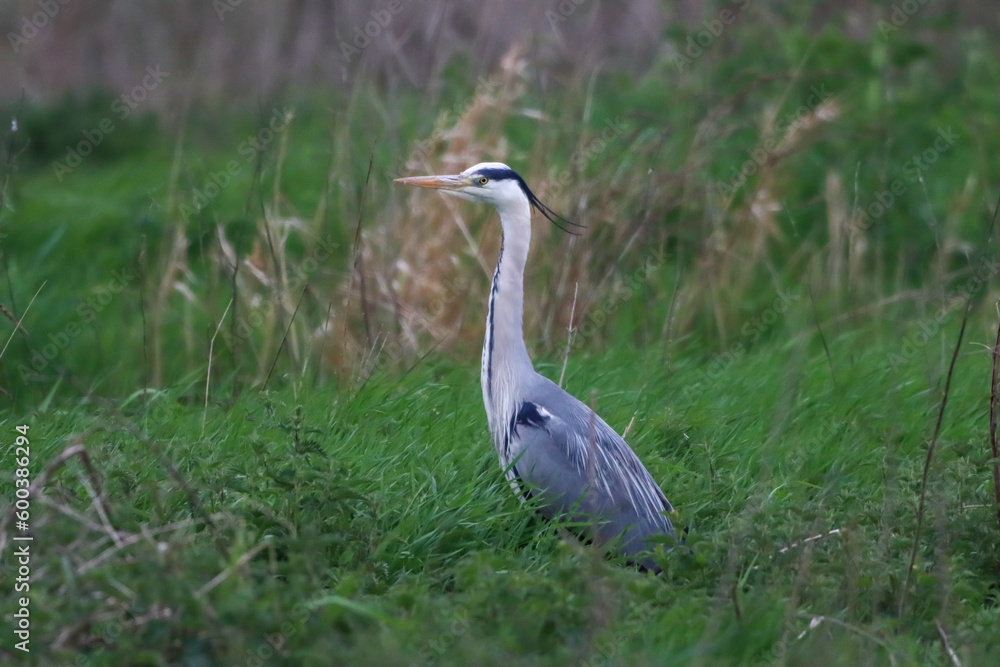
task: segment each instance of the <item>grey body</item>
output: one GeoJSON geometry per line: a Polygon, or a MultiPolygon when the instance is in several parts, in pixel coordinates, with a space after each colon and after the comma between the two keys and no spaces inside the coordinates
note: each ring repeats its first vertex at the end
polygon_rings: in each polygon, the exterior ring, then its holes
{"type": "MultiPolygon", "coordinates": [[[[561,219],[537,200],[520,177],[504,164],[483,162],[457,175],[397,179],[406,184],[437,188],[461,198],[493,204],[500,214],[504,238],[491,287],[481,370],[483,398],[493,444],[511,486],[523,501],[529,496],[546,518],[566,517],[582,526],[584,534],[602,546],[621,538],[620,552],[630,557],[652,548],[649,537],[675,534],[666,512],[673,511],[666,497],[625,441],[587,406],[534,370],[523,339],[523,277],[530,241],[532,205],[555,223],[561,219]]],[[[659,569],[650,557],[633,558],[647,569],[659,569]]]]}
{"type": "MultiPolygon", "coordinates": [[[[522,484],[531,495],[538,494],[541,514],[550,519],[562,515],[585,526],[587,534],[601,545],[622,537],[621,552],[629,557],[651,548],[647,537],[674,533],[671,521],[662,513],[673,509],[664,494],[623,439],[587,406],[541,375],[535,373],[525,384],[521,406],[515,417],[508,448],[500,460],[511,462],[507,477],[513,484],[522,484]]],[[[658,569],[650,558],[639,561],[648,569],[658,569]]]]}

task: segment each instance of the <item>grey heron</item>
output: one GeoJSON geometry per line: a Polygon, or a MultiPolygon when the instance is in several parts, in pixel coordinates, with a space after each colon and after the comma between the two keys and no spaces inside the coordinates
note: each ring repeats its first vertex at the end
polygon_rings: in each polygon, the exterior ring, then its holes
{"type": "Polygon", "coordinates": [[[466,200],[494,205],[501,217],[502,241],[490,291],[481,365],[482,394],[492,442],[511,487],[522,501],[531,497],[546,520],[561,516],[584,528],[584,536],[601,546],[620,539],[621,553],[644,568],[659,571],[654,559],[642,554],[655,545],[649,538],[674,534],[674,527],[665,513],[674,510],[665,495],[627,443],[590,408],[534,369],[523,338],[523,278],[530,245],[532,206],[556,225],[577,225],[554,213],[535,196],[521,176],[505,164],[489,162],[475,165],[459,174],[400,178],[397,183],[435,189],[466,200]]]}

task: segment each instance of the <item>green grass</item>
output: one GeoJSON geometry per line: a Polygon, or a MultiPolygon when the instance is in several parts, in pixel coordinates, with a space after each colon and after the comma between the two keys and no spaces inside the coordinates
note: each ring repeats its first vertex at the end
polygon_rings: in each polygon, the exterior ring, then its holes
{"type": "Polygon", "coordinates": [[[635,416],[629,440],[677,508],[676,524],[689,527],[687,548],[661,554],[662,577],[639,574],[560,536],[515,501],[488,446],[474,364],[428,360],[404,376],[379,376],[348,392],[315,387],[244,396],[231,406],[181,406],[168,391],[127,419],[145,428],[141,439],[107,410],[59,409],[29,417],[35,461],[50,461],[81,429],[108,501],[110,524],[137,541],[115,550],[106,531],[50,510],[59,504],[95,519],[80,462],[73,460],[47,484],[48,507],[35,501],[36,556],[32,592],[34,638],[43,662],[83,653],[91,664],[243,664],[261,650],[268,664],[651,664],[691,665],[814,664],[818,654],[829,664],[943,664],[935,620],[941,623],[965,664],[986,664],[997,651],[996,525],[990,499],[985,419],[988,355],[976,352],[959,356],[948,414],[927,490],[927,514],[911,582],[905,587],[925,448],[936,417],[944,367],[922,360],[894,369],[885,360],[895,346],[871,342],[874,331],[859,331],[836,337],[828,358],[817,340],[769,344],[705,378],[705,361],[617,353],[571,358],[565,386],[582,397],[592,395],[606,419],[620,431],[635,416]],[[63,653],[46,648],[62,632],[63,653]],[[839,531],[807,544],[805,537],[839,531]]]}
{"type": "MultiPolygon", "coordinates": [[[[650,577],[562,535],[512,496],[489,444],[478,381],[480,328],[488,278],[461,244],[451,261],[422,267],[425,276],[450,285],[461,314],[448,336],[403,331],[401,310],[427,311],[427,303],[391,301],[403,239],[435,232],[436,198],[414,197],[391,184],[421,141],[454,126],[475,96],[475,74],[452,61],[432,91],[357,79],[349,87],[260,102],[256,111],[198,105],[185,120],[131,116],[84,165],[59,181],[50,163],[109,112],[106,94],[23,111],[23,133],[4,141],[0,219],[0,322],[24,321],[0,360],[0,431],[13,443],[16,424],[30,424],[32,495],[31,656],[0,642],[0,659],[78,665],[952,665],[944,640],[963,665],[991,664],[1000,650],[1000,555],[989,443],[990,348],[996,338],[994,243],[985,231],[998,194],[1000,141],[994,110],[1000,71],[986,35],[937,18],[891,36],[850,37],[763,8],[747,13],[683,72],[665,54],[637,79],[612,68],[527,78],[524,93],[464,138],[488,146],[507,145],[506,159],[559,211],[589,226],[578,240],[539,230],[526,285],[526,335],[541,373],[559,378],[571,309],[578,329],[563,384],[622,432],[673,502],[687,545],[658,554],[664,573],[650,577]],[[786,126],[818,86],[837,100],[830,115],[788,140],[786,126]],[[278,108],[296,111],[288,130],[251,158],[238,149],[278,108]],[[927,482],[922,479],[967,295],[972,304],[927,482]],[[719,192],[764,141],[787,139],[729,198],[719,192]],[[238,161],[230,185],[194,214],[184,210],[230,160],[238,161]],[[282,289],[274,262],[299,270],[315,257],[321,237],[331,248],[296,289],[282,289]],[[844,230],[899,180],[902,189],[874,224],[853,234],[844,230]],[[946,127],[959,137],[917,173],[909,166],[946,127]],[[243,268],[237,291],[219,239],[220,228],[244,267],[252,256],[262,283],[243,268]],[[277,302],[288,307],[239,335],[238,325],[277,302]],[[626,127],[597,152],[594,142],[609,121],[626,127]],[[274,250],[280,220],[298,219],[285,247],[274,250]],[[78,443],[88,452],[58,464],[60,454],[78,443]],[[160,383],[151,378],[156,353],[166,360],[160,383]],[[358,275],[368,278],[368,309],[361,302],[358,275]]],[[[476,243],[497,233],[495,215],[461,205],[476,243]]],[[[7,447],[0,472],[0,498],[13,500],[15,451],[7,447]]],[[[4,578],[16,565],[10,540],[0,557],[4,578]]],[[[672,25],[663,39],[682,48],[689,34],[672,25]]],[[[435,169],[448,147],[439,144],[426,160],[435,169]]],[[[13,607],[4,602],[2,624],[13,626],[13,607]]]]}

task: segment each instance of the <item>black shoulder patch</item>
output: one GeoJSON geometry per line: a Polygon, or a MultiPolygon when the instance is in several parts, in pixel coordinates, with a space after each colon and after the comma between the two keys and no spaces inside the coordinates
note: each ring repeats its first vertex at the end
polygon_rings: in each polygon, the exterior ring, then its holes
{"type": "Polygon", "coordinates": [[[520,405],[518,409],[511,417],[511,432],[516,434],[517,426],[521,425],[536,428],[544,428],[549,418],[541,413],[538,405],[529,401],[525,401],[520,405]]]}
{"type": "Polygon", "coordinates": [[[515,417],[515,424],[522,424],[537,427],[542,427],[549,417],[543,417],[539,410],[539,406],[532,402],[526,401],[521,404],[515,417]]]}

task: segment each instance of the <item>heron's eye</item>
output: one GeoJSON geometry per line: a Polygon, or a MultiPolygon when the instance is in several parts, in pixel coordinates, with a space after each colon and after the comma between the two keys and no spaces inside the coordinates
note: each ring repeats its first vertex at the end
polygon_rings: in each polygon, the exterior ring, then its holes
{"type": "Polygon", "coordinates": [[[482,175],[479,179],[479,184],[481,185],[485,185],[489,182],[489,178],[482,175]]]}

